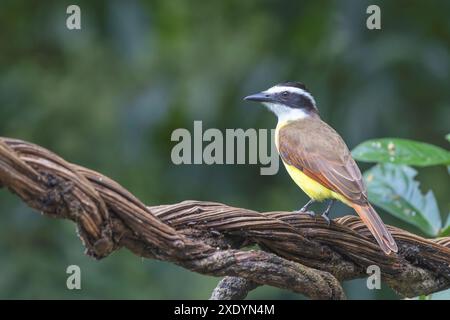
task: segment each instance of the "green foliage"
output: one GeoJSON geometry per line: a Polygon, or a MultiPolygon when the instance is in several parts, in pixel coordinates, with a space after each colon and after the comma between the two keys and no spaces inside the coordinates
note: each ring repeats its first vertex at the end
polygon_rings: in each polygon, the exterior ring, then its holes
{"type": "MultiPolygon", "coordinates": [[[[358,146],[351,152],[355,159],[367,162],[377,162],[378,164],[365,172],[364,177],[367,185],[369,200],[392,215],[418,228],[427,235],[431,237],[450,236],[450,213],[445,223],[443,222],[434,193],[430,190],[423,195],[419,187],[419,182],[415,180],[417,173],[410,165],[422,167],[434,165],[448,165],[450,161],[450,152],[430,144],[403,139],[393,138],[385,138],[366,141],[358,146]]],[[[445,300],[450,299],[450,289],[430,295],[421,295],[415,299],[421,300],[445,300]]],[[[450,142],[450,134],[446,134],[446,139],[450,142]]],[[[447,167],[450,174],[450,166],[447,167]]]]}
{"type": "MultiPolygon", "coordinates": [[[[450,233],[450,215],[445,224],[443,223],[433,191],[429,190],[424,196],[419,187],[419,182],[415,180],[417,171],[407,165],[412,165],[422,167],[434,165],[450,165],[450,152],[433,145],[406,139],[390,138],[383,138],[366,141],[357,146],[352,152],[354,158],[361,161],[372,162],[378,162],[379,164],[366,171],[364,175],[368,189],[369,200],[394,216],[417,227],[426,234],[433,237],[450,233]]],[[[445,139],[450,139],[448,134],[445,139]]]]}
{"type": "Polygon", "coordinates": [[[448,214],[446,222],[441,231],[439,235],[442,236],[450,236],[450,214],[448,214]]]}
{"type": "Polygon", "coordinates": [[[385,163],[406,164],[416,166],[446,165],[450,165],[450,152],[436,146],[425,143],[405,139],[393,138],[384,138],[382,139],[376,139],[367,141],[357,146],[352,152],[353,157],[359,161],[385,163]]]}
{"type": "Polygon", "coordinates": [[[396,217],[419,228],[425,233],[430,236],[435,236],[439,231],[442,225],[437,203],[434,194],[430,189],[424,196],[420,191],[418,182],[414,179],[418,172],[412,168],[405,165],[379,164],[366,171],[364,175],[368,190],[369,200],[376,205],[382,208],[396,217]]]}
{"type": "MultiPolygon", "coordinates": [[[[447,142],[448,140],[450,143],[450,133],[446,135],[447,142]]],[[[450,175],[450,164],[448,167],[447,165],[447,170],[450,175]]]]}

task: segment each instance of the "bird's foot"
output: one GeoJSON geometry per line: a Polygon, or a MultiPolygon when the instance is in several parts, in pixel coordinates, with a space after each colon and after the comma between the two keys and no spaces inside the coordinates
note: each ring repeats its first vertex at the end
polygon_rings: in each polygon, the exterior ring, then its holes
{"type": "Polygon", "coordinates": [[[303,214],[307,214],[314,217],[315,213],[311,211],[308,211],[309,206],[315,202],[313,199],[311,199],[299,210],[293,211],[296,213],[303,214]]]}
{"type": "Polygon", "coordinates": [[[328,216],[329,213],[332,206],[333,206],[334,202],[334,200],[330,200],[330,201],[326,209],[321,215],[322,218],[326,221],[328,226],[330,226],[331,222],[330,218],[328,216]]]}
{"type": "Polygon", "coordinates": [[[321,214],[321,216],[326,222],[329,227],[331,225],[331,221],[327,214],[327,212],[326,214],[325,212],[321,214]]]}
{"type": "Polygon", "coordinates": [[[315,217],[316,215],[316,213],[312,211],[307,211],[307,209],[305,209],[301,208],[303,209],[293,211],[293,213],[302,214],[308,215],[312,217],[315,217]]]}

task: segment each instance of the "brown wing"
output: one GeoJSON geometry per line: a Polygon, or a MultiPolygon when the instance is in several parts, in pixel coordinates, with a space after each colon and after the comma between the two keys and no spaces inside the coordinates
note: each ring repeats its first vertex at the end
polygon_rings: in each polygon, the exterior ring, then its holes
{"type": "Polygon", "coordinates": [[[281,128],[279,132],[278,148],[281,156],[285,162],[296,167],[313,179],[320,182],[329,189],[342,195],[351,202],[351,206],[354,208],[373,235],[383,251],[387,254],[399,251],[394,239],[376,212],[368,202],[366,189],[359,169],[351,156],[350,152],[340,136],[329,126],[317,117],[313,117],[303,121],[292,122],[281,128]]]}
{"type": "Polygon", "coordinates": [[[307,175],[317,181],[318,181],[331,190],[342,195],[351,202],[360,205],[367,204],[367,195],[360,171],[352,157],[350,152],[342,139],[336,131],[317,117],[291,122],[280,129],[279,134],[278,146],[280,155],[285,162],[300,169],[307,175]]]}

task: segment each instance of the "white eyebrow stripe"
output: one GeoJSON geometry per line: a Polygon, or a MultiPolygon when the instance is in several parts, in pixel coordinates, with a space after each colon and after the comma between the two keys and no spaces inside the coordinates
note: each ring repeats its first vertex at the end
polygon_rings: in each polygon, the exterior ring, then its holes
{"type": "Polygon", "coordinates": [[[315,99],[313,97],[310,93],[300,88],[293,87],[287,86],[274,86],[263,92],[271,94],[278,93],[280,93],[286,91],[293,93],[299,94],[307,97],[312,101],[314,106],[316,105],[315,99]]]}

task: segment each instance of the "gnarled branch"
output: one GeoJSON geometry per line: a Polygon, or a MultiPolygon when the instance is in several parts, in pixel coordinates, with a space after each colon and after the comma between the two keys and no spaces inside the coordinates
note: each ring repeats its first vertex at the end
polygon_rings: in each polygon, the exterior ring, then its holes
{"type": "Polygon", "coordinates": [[[72,220],[77,224],[80,237],[87,250],[87,254],[99,259],[105,257],[118,248],[125,247],[140,256],[173,262],[192,271],[215,276],[229,276],[234,278],[225,278],[213,294],[211,298],[243,298],[249,290],[259,285],[270,285],[294,291],[316,299],[341,299],[345,297],[339,281],[364,277],[366,268],[370,265],[379,265],[384,282],[402,295],[410,297],[439,291],[450,287],[450,238],[428,240],[394,227],[389,227],[399,246],[399,253],[386,256],[380,249],[363,223],[355,215],[335,219],[329,228],[322,220],[287,212],[273,212],[263,213],[212,202],[186,201],[177,204],[148,207],[114,181],[94,171],[69,163],[48,150],[27,142],[6,138],[0,138],[0,184],[16,194],[31,207],[48,215],[72,220]],[[256,244],[263,250],[240,250],[247,246],[256,244]]]}
{"type": "Polygon", "coordinates": [[[250,291],[258,287],[258,284],[250,280],[243,278],[227,276],[220,281],[217,286],[213,291],[210,300],[239,300],[244,299],[250,291]]]}

